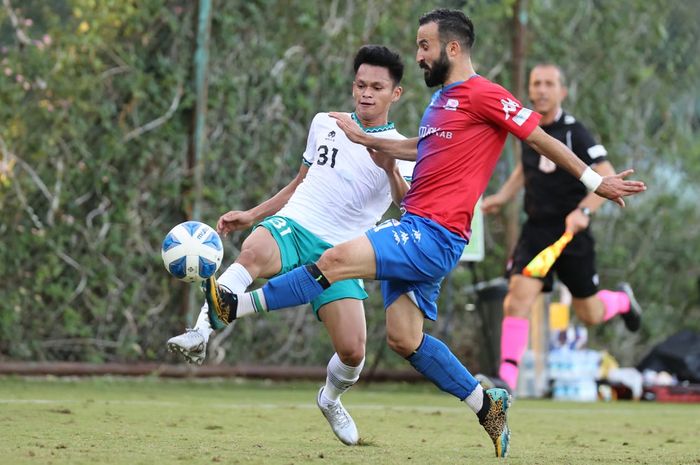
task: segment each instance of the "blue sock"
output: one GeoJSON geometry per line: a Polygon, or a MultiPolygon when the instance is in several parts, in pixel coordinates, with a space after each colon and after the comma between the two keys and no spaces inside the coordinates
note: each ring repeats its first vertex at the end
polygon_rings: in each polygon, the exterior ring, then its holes
{"type": "Polygon", "coordinates": [[[269,280],[262,288],[266,304],[267,310],[275,310],[304,304],[310,302],[321,294],[325,289],[309,272],[306,266],[301,266],[289,272],[269,280]]]}
{"type": "Polygon", "coordinates": [[[469,396],[477,386],[478,382],[461,363],[443,342],[425,333],[423,340],[417,350],[407,358],[413,367],[436,385],[442,390],[451,394],[462,400],[469,396]]]}

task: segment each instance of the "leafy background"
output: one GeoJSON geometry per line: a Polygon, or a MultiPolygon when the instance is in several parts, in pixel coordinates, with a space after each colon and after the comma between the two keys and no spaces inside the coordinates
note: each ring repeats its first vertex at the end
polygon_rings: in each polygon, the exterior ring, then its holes
{"type": "MultiPolygon", "coordinates": [[[[189,148],[195,104],[193,58],[195,49],[197,4],[183,0],[23,0],[3,0],[0,15],[0,351],[2,359],[100,361],[175,360],[165,352],[164,341],[191,323],[198,309],[188,305],[193,288],[169,277],[160,263],[160,240],[171,227],[191,215],[195,198],[189,148]]],[[[632,167],[649,186],[648,193],[630,200],[625,211],[608,204],[595,219],[600,274],[605,287],[625,278],[632,283],[646,311],[641,333],[628,336],[618,322],[593,329],[592,346],[609,348],[623,363],[635,363],[656,342],[684,327],[700,329],[700,240],[697,232],[700,166],[698,38],[700,3],[657,0],[581,1],[533,0],[527,3],[526,65],[553,60],[567,72],[570,94],[565,107],[588,125],[605,144],[616,167],[632,167]]],[[[514,0],[489,0],[433,2],[374,0],[311,2],[301,0],[213,1],[210,45],[207,128],[201,218],[212,225],[224,210],[250,208],[286,184],[297,172],[308,126],[316,111],[350,110],[351,58],[364,43],[383,43],[401,52],[407,66],[403,97],[391,112],[402,133],[412,136],[430,94],[413,60],[417,17],[436,6],[463,8],[475,22],[478,39],[472,56],[479,73],[507,87],[514,85],[511,71],[514,0]]],[[[323,365],[331,352],[329,340],[307,307],[243,320],[213,340],[210,362],[323,365]]],[[[481,318],[474,312],[473,273],[462,266],[447,279],[441,299],[441,320],[427,328],[441,336],[470,367],[479,368],[489,339],[481,318]]],[[[481,280],[501,276],[508,253],[505,216],[487,219],[487,258],[473,270],[481,280]]],[[[368,283],[368,364],[383,357],[383,311],[376,283],[368,283]]],[[[512,147],[508,146],[489,188],[492,192],[505,180],[513,163],[512,147]]],[[[247,231],[227,240],[225,264],[232,262],[247,231]]],[[[499,322],[498,305],[490,305],[486,320],[499,322]]],[[[400,357],[381,358],[386,365],[401,365],[400,357]]]]}

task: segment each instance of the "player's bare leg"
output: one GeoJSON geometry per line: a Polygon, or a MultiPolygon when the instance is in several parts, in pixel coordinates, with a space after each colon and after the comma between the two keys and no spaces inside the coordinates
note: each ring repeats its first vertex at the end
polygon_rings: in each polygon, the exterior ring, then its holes
{"type": "Polygon", "coordinates": [[[575,298],[572,299],[572,305],[577,316],[582,322],[588,325],[600,324],[609,320],[618,315],[622,318],[628,330],[633,332],[639,329],[641,321],[641,308],[635,298],[633,291],[628,283],[620,283],[616,291],[606,290],[601,290],[596,294],[585,299],[575,298]]]}
{"type": "Polygon", "coordinates": [[[365,359],[366,325],[362,301],[355,299],[343,299],[328,303],[319,309],[319,316],[326,327],[336,352],[328,363],[326,383],[319,391],[317,398],[317,404],[328,421],[337,437],[346,445],[356,445],[359,441],[359,435],[354,421],[342,404],[339,397],[358,381],[365,359]]]}
{"type": "Polygon", "coordinates": [[[423,339],[424,316],[413,301],[408,295],[402,295],[386,309],[386,336],[388,346],[395,352],[405,358],[413,354],[416,349],[421,343],[423,339]]]}
{"type": "Polygon", "coordinates": [[[594,295],[586,298],[572,298],[572,307],[578,319],[583,323],[587,325],[595,325],[604,322],[605,310],[604,303],[594,295]]]}
{"type": "Polygon", "coordinates": [[[376,275],[376,259],[373,247],[367,236],[363,235],[356,238],[338,245],[325,251],[317,262],[318,267],[328,281],[332,283],[340,280],[353,278],[368,279],[374,279],[376,275]]]}
{"type": "MultiPolygon", "coordinates": [[[[235,263],[230,266],[218,279],[219,284],[234,292],[243,293],[256,277],[263,276],[271,276],[277,273],[281,267],[281,261],[279,249],[272,235],[267,229],[260,227],[255,229],[243,243],[241,252],[235,263]]],[[[181,354],[189,363],[202,364],[206,356],[206,347],[209,338],[214,329],[208,313],[209,309],[205,300],[197,319],[194,328],[188,328],[184,333],[167,340],[167,346],[170,351],[181,354]]]]}

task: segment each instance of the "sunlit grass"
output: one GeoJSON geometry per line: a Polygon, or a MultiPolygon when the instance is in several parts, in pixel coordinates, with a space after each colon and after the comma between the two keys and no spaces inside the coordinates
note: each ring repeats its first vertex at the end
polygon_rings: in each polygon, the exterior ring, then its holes
{"type": "MultiPolygon", "coordinates": [[[[152,379],[31,380],[0,378],[0,463],[25,464],[205,464],[218,463],[259,464],[388,464],[479,463],[496,461],[491,443],[468,408],[429,385],[358,385],[343,399],[359,427],[362,438],[360,447],[345,447],[335,438],[315,405],[316,384],[221,381],[168,381],[152,379]]],[[[697,433],[700,428],[700,406],[626,402],[586,404],[517,400],[511,410],[512,450],[508,464],[586,464],[595,463],[700,464],[697,433]]]]}

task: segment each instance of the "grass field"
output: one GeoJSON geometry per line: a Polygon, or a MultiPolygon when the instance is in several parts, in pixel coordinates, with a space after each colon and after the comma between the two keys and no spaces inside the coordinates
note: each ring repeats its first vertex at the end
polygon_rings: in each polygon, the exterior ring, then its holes
{"type": "MultiPolygon", "coordinates": [[[[502,463],[504,459],[495,459],[490,441],[468,408],[429,385],[358,385],[343,399],[359,427],[363,445],[349,448],[338,442],[315,405],[316,384],[219,381],[184,381],[149,379],[87,379],[77,380],[0,378],[0,464],[309,464],[409,464],[502,463]]],[[[517,400],[511,410],[510,423],[513,431],[510,464],[700,464],[700,405],[623,402],[586,404],[517,400]]]]}

